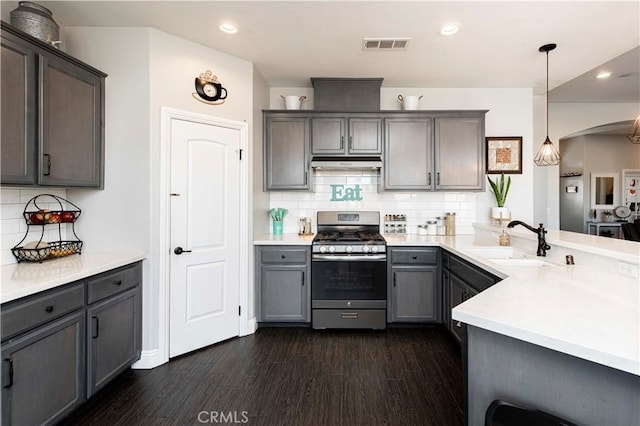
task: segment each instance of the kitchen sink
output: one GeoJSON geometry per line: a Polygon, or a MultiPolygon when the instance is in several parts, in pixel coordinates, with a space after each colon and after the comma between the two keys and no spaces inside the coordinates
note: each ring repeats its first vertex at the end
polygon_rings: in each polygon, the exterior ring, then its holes
{"type": "Polygon", "coordinates": [[[494,258],[488,260],[499,265],[512,266],[552,266],[552,264],[536,258],[512,258],[508,259],[502,258],[494,258]]]}
{"type": "MultiPolygon", "coordinates": [[[[489,259],[506,259],[513,258],[515,253],[512,247],[486,246],[488,247],[474,247],[464,248],[462,251],[468,254],[489,259]]],[[[522,257],[522,254],[518,253],[520,255],[517,257],[522,257]]]]}
{"type": "Polygon", "coordinates": [[[484,247],[470,247],[463,249],[463,252],[475,256],[484,258],[498,265],[513,266],[552,266],[554,265],[539,258],[531,256],[523,252],[513,249],[513,247],[493,246],[488,246],[484,247]]]}

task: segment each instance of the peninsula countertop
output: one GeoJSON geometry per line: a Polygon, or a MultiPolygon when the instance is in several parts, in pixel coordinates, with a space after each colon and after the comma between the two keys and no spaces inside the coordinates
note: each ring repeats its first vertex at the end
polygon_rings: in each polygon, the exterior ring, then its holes
{"type": "MultiPolygon", "coordinates": [[[[542,265],[504,265],[474,254],[472,249],[498,246],[497,240],[475,235],[429,236],[385,234],[388,247],[417,246],[441,247],[504,279],[495,285],[454,308],[452,318],[465,323],[634,374],[640,376],[640,282],[637,278],[601,269],[596,265],[586,264],[566,265],[554,257],[545,258],[542,265]]],[[[626,262],[640,263],[640,244],[631,242],[560,231],[549,231],[548,243],[557,245],[555,249],[577,250],[626,262]]],[[[310,245],[312,238],[301,239],[297,236],[281,236],[274,242],[262,240],[255,244],[297,244],[310,245]]],[[[535,259],[535,234],[513,229],[513,235],[533,240],[525,254],[535,259]]],[[[488,225],[485,230],[496,230],[488,225]]]]}

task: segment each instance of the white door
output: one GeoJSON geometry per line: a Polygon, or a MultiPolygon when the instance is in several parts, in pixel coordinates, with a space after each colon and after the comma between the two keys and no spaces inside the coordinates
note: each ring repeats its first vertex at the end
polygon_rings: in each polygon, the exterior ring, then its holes
{"type": "Polygon", "coordinates": [[[238,335],[239,330],[240,182],[240,130],[173,118],[171,123],[171,256],[170,321],[170,358],[238,335]]]}

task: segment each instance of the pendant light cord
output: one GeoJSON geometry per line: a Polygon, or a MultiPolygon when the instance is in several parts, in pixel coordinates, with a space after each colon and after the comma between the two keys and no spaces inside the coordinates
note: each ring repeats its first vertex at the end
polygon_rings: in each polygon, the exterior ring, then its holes
{"type": "Polygon", "coordinates": [[[546,137],[548,140],[549,136],[549,105],[548,96],[549,92],[548,88],[549,84],[549,63],[548,58],[549,52],[547,49],[546,54],[546,137]]]}

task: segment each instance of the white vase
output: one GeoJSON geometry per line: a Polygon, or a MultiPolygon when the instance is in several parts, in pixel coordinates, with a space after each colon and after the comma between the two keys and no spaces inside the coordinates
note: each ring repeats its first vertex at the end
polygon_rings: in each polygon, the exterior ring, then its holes
{"type": "Polygon", "coordinates": [[[508,208],[506,207],[492,207],[491,210],[491,217],[495,219],[502,220],[509,220],[510,218],[510,213],[508,208]]]}

